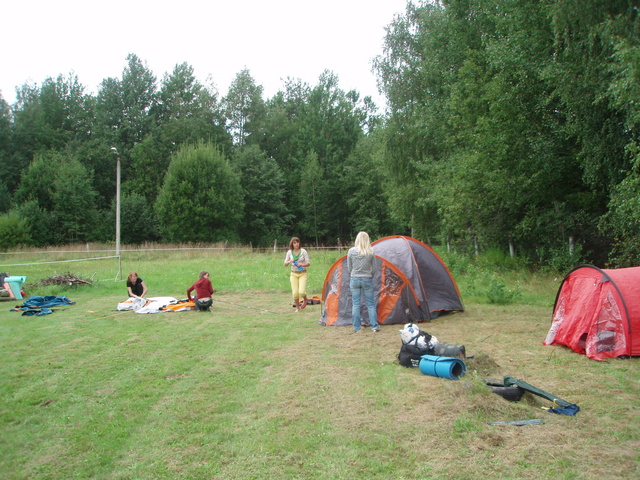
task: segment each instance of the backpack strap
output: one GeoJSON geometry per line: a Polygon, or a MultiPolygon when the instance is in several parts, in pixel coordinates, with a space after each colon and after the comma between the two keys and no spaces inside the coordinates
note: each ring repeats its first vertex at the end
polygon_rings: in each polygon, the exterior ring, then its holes
{"type": "Polygon", "coordinates": [[[419,334],[417,335],[423,335],[425,338],[426,342],[429,342],[431,340],[432,336],[426,332],[421,330],[419,330],[419,334]]]}

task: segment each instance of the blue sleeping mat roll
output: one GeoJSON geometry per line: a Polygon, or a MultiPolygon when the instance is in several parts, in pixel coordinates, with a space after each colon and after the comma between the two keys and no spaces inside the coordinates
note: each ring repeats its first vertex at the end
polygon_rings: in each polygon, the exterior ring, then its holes
{"type": "Polygon", "coordinates": [[[458,358],[427,355],[423,355],[419,363],[419,369],[423,374],[438,377],[456,380],[465,375],[466,371],[466,365],[463,360],[458,358]]]}

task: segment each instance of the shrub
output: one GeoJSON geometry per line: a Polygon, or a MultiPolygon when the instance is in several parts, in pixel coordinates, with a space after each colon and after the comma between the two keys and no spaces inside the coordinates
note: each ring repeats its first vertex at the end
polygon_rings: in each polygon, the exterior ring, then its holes
{"type": "Polygon", "coordinates": [[[508,289],[504,281],[501,279],[494,276],[489,280],[489,284],[486,293],[489,303],[500,304],[509,304],[514,302],[521,296],[522,290],[519,282],[516,282],[516,286],[512,289],[508,289]]]}
{"type": "Polygon", "coordinates": [[[26,221],[21,219],[14,211],[6,214],[0,215],[0,250],[5,251],[11,248],[30,243],[30,238],[27,226],[26,221]]]}
{"type": "Polygon", "coordinates": [[[156,202],[156,212],[164,240],[176,242],[187,241],[236,241],[244,206],[239,176],[216,147],[211,144],[201,143],[182,147],[172,159],[156,202]]]}

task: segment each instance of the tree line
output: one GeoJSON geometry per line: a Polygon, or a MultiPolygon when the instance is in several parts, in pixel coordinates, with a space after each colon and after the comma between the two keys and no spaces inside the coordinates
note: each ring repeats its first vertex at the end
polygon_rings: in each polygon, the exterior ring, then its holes
{"type": "Polygon", "coordinates": [[[389,25],[383,54],[376,59],[376,70],[390,107],[385,129],[393,213],[412,223],[422,237],[438,237],[482,248],[497,246],[541,263],[576,263],[576,256],[601,265],[640,265],[640,191],[638,138],[640,114],[640,42],[637,0],[567,0],[545,1],[450,0],[409,4],[405,13],[389,25]]]}
{"type": "MultiPolygon", "coordinates": [[[[88,95],[76,75],[47,78],[42,85],[24,85],[18,89],[16,103],[10,106],[2,100],[1,170],[0,174],[3,220],[14,231],[12,245],[25,243],[38,246],[81,241],[110,241],[115,234],[116,151],[121,158],[121,233],[122,243],[202,241],[242,242],[262,246],[285,241],[293,234],[317,243],[347,239],[356,226],[347,206],[359,168],[356,147],[380,122],[370,97],[361,99],[357,92],[340,90],[337,76],[327,70],[319,78],[316,87],[290,79],[274,98],[264,100],[262,90],[246,69],[238,73],[225,96],[220,97],[214,88],[199,83],[190,64],[179,64],[159,82],[141,59],[131,53],[120,78],[105,78],[96,95],[88,95]]],[[[385,212],[374,220],[383,224],[389,213],[385,212]]]]}
{"type": "Polygon", "coordinates": [[[373,60],[373,69],[389,105],[384,114],[358,91],[342,91],[337,75],[325,70],[315,86],[288,78],[279,92],[267,99],[248,69],[239,72],[225,95],[198,81],[189,63],[179,64],[159,81],[138,56],[128,55],[121,77],[104,79],[96,95],[88,95],[76,76],[49,77],[40,85],[22,85],[12,106],[0,97],[0,249],[23,244],[40,246],[79,241],[112,241],[115,233],[116,147],[122,162],[121,229],[123,243],[225,241],[265,246],[299,235],[306,244],[349,243],[360,229],[375,237],[407,233],[430,243],[442,243],[471,253],[497,248],[534,263],[559,266],[580,261],[626,266],[640,262],[640,193],[638,133],[640,114],[640,51],[637,2],[628,0],[572,0],[507,2],[491,0],[408,1],[406,11],[390,19],[381,54],[373,60]]]}

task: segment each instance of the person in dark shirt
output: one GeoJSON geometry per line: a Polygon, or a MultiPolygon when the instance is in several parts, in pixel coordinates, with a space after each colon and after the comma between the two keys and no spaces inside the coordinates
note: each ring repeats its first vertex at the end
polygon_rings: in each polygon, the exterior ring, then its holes
{"type": "Polygon", "coordinates": [[[209,272],[205,271],[200,271],[199,278],[187,291],[187,296],[190,301],[194,301],[196,306],[196,311],[211,311],[210,308],[212,304],[212,295],[214,292],[210,278],[209,272]],[[195,290],[196,295],[195,299],[192,299],[191,293],[195,290]]]}
{"type": "Polygon", "coordinates": [[[129,297],[142,298],[146,296],[147,292],[147,288],[143,280],[138,276],[137,272],[132,271],[127,278],[127,289],[129,297]]]}

